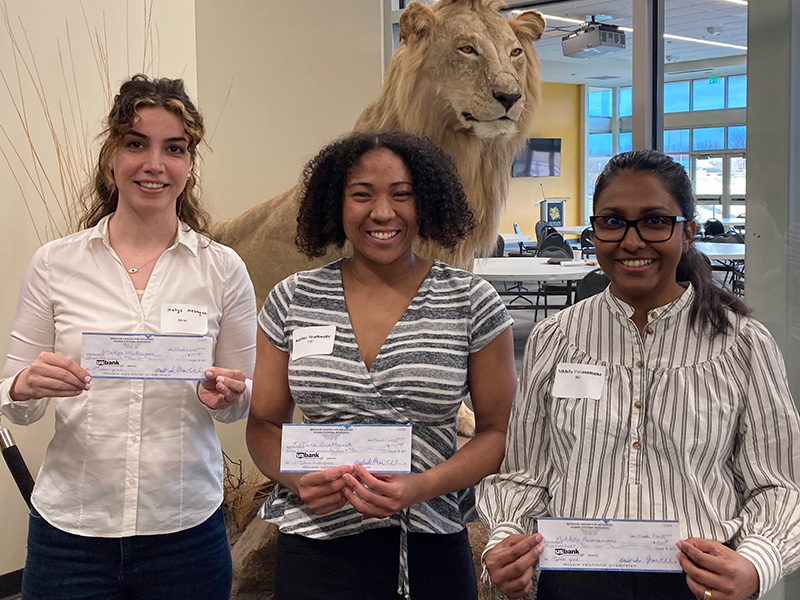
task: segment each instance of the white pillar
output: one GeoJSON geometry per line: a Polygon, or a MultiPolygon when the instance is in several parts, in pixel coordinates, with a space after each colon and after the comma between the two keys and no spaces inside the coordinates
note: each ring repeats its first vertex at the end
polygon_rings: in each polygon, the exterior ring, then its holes
{"type": "Polygon", "coordinates": [[[633,105],[632,126],[632,148],[637,149],[654,149],[661,150],[663,146],[663,108],[664,58],[663,42],[664,24],[664,0],[633,0],[633,78],[632,101],[633,105]]]}
{"type": "MultiPolygon", "coordinates": [[[[760,0],[748,4],[747,199],[747,223],[746,300],[754,310],[755,317],[768,327],[783,353],[795,402],[800,402],[800,0],[760,0]]],[[[800,600],[800,573],[796,573],[781,583],[769,596],[769,600],[800,600]]]]}

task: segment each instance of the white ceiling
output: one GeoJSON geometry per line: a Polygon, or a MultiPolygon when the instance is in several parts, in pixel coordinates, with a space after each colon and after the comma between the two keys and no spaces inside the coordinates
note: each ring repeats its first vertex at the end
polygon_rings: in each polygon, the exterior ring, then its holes
{"type": "MultiPolygon", "coordinates": [[[[544,81],[570,83],[585,83],[597,85],[625,85],[631,82],[631,51],[635,32],[626,32],[627,49],[616,50],[611,54],[589,58],[564,57],[561,48],[561,37],[576,29],[577,25],[550,19],[545,35],[535,44],[542,62],[542,73],[544,81]]],[[[747,46],[747,7],[722,0],[665,0],[664,33],[747,46]],[[716,34],[709,33],[710,27],[716,34]]],[[[742,73],[746,72],[746,51],[685,41],[664,39],[665,77],[667,81],[683,79],[742,73]]],[[[584,20],[590,15],[605,15],[611,17],[603,22],[625,27],[632,27],[632,0],[571,0],[537,4],[535,8],[545,14],[584,20]]],[[[527,3],[520,1],[508,0],[510,9],[527,3]]]]}

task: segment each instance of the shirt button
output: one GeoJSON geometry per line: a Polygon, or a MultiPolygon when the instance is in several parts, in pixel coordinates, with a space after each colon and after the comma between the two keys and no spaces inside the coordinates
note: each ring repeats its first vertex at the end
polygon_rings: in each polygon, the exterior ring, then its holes
{"type": "Polygon", "coordinates": [[[654,329],[652,326],[648,326],[650,327],[647,327],[646,332],[649,334],[653,334],[655,330],[654,329]]]}
{"type": "Polygon", "coordinates": [[[650,315],[652,319],[656,319],[657,318],[659,313],[656,311],[652,311],[650,314],[650,315]]]}
{"type": "Polygon", "coordinates": [[[139,403],[141,400],[141,396],[138,394],[134,394],[133,397],[134,402],[139,403]]]}
{"type": "Polygon", "coordinates": [[[632,446],[635,450],[639,450],[641,447],[641,445],[639,441],[634,441],[632,445],[632,446]]]}
{"type": "Polygon", "coordinates": [[[131,441],[131,442],[135,444],[138,443],[139,439],[138,436],[134,435],[130,437],[131,441]]]}
{"type": "Polygon", "coordinates": [[[642,408],[643,404],[641,401],[638,400],[634,402],[634,404],[635,408],[640,409],[642,408]]]}
{"type": "Polygon", "coordinates": [[[636,362],[635,365],[637,368],[641,369],[645,366],[644,365],[643,361],[640,360],[636,362]]]}

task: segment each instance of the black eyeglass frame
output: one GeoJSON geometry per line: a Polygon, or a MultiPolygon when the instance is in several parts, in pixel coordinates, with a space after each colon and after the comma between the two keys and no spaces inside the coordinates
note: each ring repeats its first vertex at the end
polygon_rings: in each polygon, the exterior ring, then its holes
{"type": "Polygon", "coordinates": [[[687,222],[691,220],[685,216],[665,215],[653,215],[633,220],[629,220],[619,217],[611,215],[604,215],[600,216],[595,215],[588,217],[593,229],[595,240],[603,242],[619,242],[623,240],[632,227],[643,242],[650,243],[662,243],[670,240],[673,236],[676,223],[681,222],[687,222]],[[638,226],[641,221],[648,219],[657,218],[667,218],[671,220],[672,226],[668,237],[662,240],[653,241],[645,238],[638,226]],[[618,239],[610,240],[599,237],[595,223],[598,218],[614,218],[625,222],[626,226],[622,234],[618,239]]]}

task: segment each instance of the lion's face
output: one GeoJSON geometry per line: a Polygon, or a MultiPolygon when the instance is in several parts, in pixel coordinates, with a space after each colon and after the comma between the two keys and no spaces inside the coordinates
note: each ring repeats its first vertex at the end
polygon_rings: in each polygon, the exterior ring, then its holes
{"type": "Polygon", "coordinates": [[[473,10],[448,17],[444,16],[435,30],[431,42],[430,55],[437,57],[435,65],[437,72],[434,79],[440,87],[439,95],[446,99],[462,127],[471,130],[480,138],[508,137],[516,133],[516,123],[523,108],[522,96],[525,76],[525,54],[520,43],[505,20],[499,14],[485,15],[497,18],[479,19],[473,10]]]}
{"type": "Polygon", "coordinates": [[[517,123],[525,107],[526,77],[530,67],[528,62],[535,58],[529,40],[520,39],[508,21],[495,10],[476,10],[470,7],[468,2],[455,2],[437,11],[428,31],[429,36],[422,69],[430,69],[429,80],[437,86],[436,95],[439,100],[448,104],[457,127],[471,132],[481,139],[509,138],[518,131],[517,123]]]}

